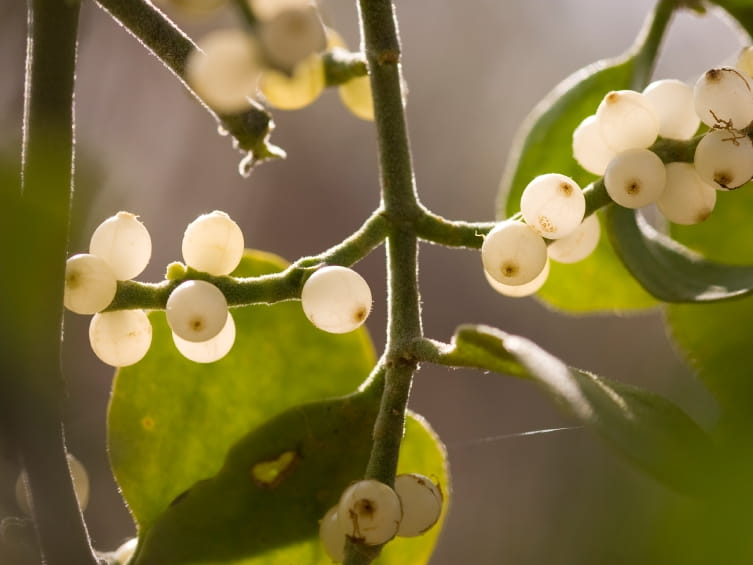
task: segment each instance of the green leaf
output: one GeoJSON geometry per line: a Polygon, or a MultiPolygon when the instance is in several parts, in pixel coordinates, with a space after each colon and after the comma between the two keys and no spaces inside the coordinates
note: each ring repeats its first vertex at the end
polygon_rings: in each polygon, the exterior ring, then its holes
{"type": "Polygon", "coordinates": [[[753,266],[729,265],[710,261],[659,232],[647,223],[645,219],[633,210],[611,205],[607,211],[608,232],[614,248],[633,276],[657,299],[667,302],[712,302],[743,296],[753,292],[753,266]]]}
{"type": "MultiPolygon", "coordinates": [[[[667,310],[667,322],[672,336],[722,409],[723,425],[748,430],[753,426],[753,413],[750,408],[753,391],[749,360],[750,338],[746,329],[753,326],[753,297],[749,296],[743,299],[726,302],[698,305],[671,304],[667,310]]],[[[749,220],[753,208],[753,185],[747,185],[738,190],[718,193],[716,206],[711,216],[703,223],[693,226],[670,226],[672,237],[709,257],[729,263],[753,263],[753,223],[749,220]]]]}
{"type": "MultiPolygon", "coordinates": [[[[217,363],[202,365],[186,360],[175,349],[163,312],[152,312],[153,340],[147,356],[136,365],[119,370],[116,374],[108,416],[110,457],[115,476],[140,529],[145,531],[177,496],[196,482],[217,473],[229,448],[250,430],[288,408],[306,402],[349,393],[364,381],[374,363],[372,348],[366,332],[362,330],[343,335],[328,334],[313,327],[304,316],[299,303],[291,301],[270,306],[260,305],[231,310],[237,329],[236,341],[231,353],[217,363]]],[[[283,261],[271,255],[256,253],[246,256],[234,275],[253,276],[279,271],[285,266],[283,261]]]]}
{"type": "Polygon", "coordinates": [[[534,380],[555,403],[577,420],[595,431],[619,452],[640,467],[664,483],[684,491],[696,492],[703,487],[705,476],[705,462],[711,460],[712,446],[707,434],[678,407],[662,397],[636,387],[598,377],[590,373],[571,368],[530,341],[486,326],[460,326],[454,338],[455,349],[470,365],[486,367],[485,358],[493,358],[504,366],[510,364],[518,365],[513,374],[534,380]],[[478,351],[483,351],[483,357],[478,356],[478,351]]]}
{"type": "MultiPolygon", "coordinates": [[[[318,521],[337,500],[348,484],[362,475],[368,459],[377,396],[370,390],[347,397],[292,408],[253,431],[232,447],[222,469],[216,476],[200,482],[176,499],[167,511],[160,516],[141,542],[135,565],[214,564],[256,565],[298,563],[327,565],[331,562],[318,541],[318,521]],[[273,479],[257,472],[259,465],[277,464],[279,473],[273,479]]],[[[418,420],[410,417],[399,463],[401,471],[410,470],[432,475],[446,489],[448,484],[443,452],[433,434],[418,420]]],[[[425,537],[390,542],[378,563],[400,565],[427,563],[440,528],[436,527],[425,537]]]]}
{"type": "MultiPolygon", "coordinates": [[[[318,521],[348,483],[363,475],[371,444],[370,437],[381,394],[380,372],[357,394],[352,394],[365,380],[375,361],[367,333],[362,330],[342,335],[327,334],[311,326],[296,301],[266,306],[260,305],[232,310],[238,334],[231,354],[215,364],[201,365],[184,360],[175,349],[163,312],[152,312],[153,342],[147,357],[137,365],[117,371],[109,414],[109,448],[114,473],[139,527],[140,545],[135,563],[260,564],[329,563],[318,545],[318,521]]],[[[401,454],[400,468],[436,476],[446,491],[448,487],[444,450],[435,435],[417,419],[410,418],[401,454]]],[[[409,565],[400,555],[414,556],[410,564],[427,562],[440,527],[416,540],[396,540],[397,554],[380,563],[409,565]]],[[[249,276],[279,271],[285,264],[277,257],[257,252],[248,254],[234,275],[249,276]]]]}

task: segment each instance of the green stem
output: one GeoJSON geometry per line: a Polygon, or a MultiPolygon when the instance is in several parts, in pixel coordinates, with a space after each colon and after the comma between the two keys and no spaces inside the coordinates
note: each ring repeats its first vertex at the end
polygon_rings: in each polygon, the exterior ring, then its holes
{"type": "Polygon", "coordinates": [[[214,276],[182,266],[169,268],[169,279],[159,283],[146,283],[135,281],[119,281],[116,296],[108,307],[107,311],[138,308],[147,309],[164,309],[170,293],[183,281],[200,279],[210,282],[219,288],[225,296],[230,306],[241,306],[263,303],[269,304],[299,298],[303,283],[313,271],[323,265],[334,265],[351,266],[366,256],[383,242],[388,232],[388,223],[380,208],[372,214],[359,229],[339,244],[318,255],[300,259],[280,273],[256,277],[243,278],[224,276],[214,276]]]}
{"type": "Polygon", "coordinates": [[[421,239],[446,246],[479,249],[483,243],[483,237],[495,226],[497,222],[470,222],[449,220],[424,209],[415,226],[417,234],[421,239]]]}
{"type": "MultiPolygon", "coordinates": [[[[180,78],[188,90],[201,102],[201,98],[185,83],[185,68],[188,57],[196,48],[196,44],[169,19],[146,0],[96,0],[99,5],[123,26],[170,69],[174,74],[180,78]]],[[[280,149],[266,143],[267,138],[274,127],[271,117],[259,104],[254,102],[249,110],[233,114],[219,115],[202,101],[207,110],[215,117],[221,130],[229,132],[233,137],[239,149],[253,154],[254,162],[259,162],[265,159],[284,156],[280,149]]]]}
{"type": "Polygon", "coordinates": [[[0,377],[0,394],[9,432],[26,472],[31,493],[33,516],[45,562],[49,565],[97,564],[76,499],[67,462],[62,419],[62,399],[65,393],[60,361],[65,265],[72,185],[73,149],[73,97],[79,3],[56,0],[30,0],[28,4],[29,39],[28,44],[21,196],[16,200],[15,241],[4,241],[9,252],[10,273],[17,277],[2,307],[5,320],[13,320],[12,331],[6,330],[6,366],[0,377]]]}
{"type": "MultiPolygon", "coordinates": [[[[362,35],[372,88],[379,153],[380,175],[384,215],[390,223],[387,245],[388,297],[388,323],[385,359],[385,385],[373,432],[373,445],[364,478],[376,479],[389,485],[394,483],[412,380],[417,364],[412,354],[413,343],[422,336],[419,293],[417,281],[418,247],[416,224],[423,213],[416,191],[403,104],[400,75],[400,48],[392,2],[388,0],[358,0],[362,35]]],[[[348,541],[345,565],[368,564],[378,555],[380,547],[368,547],[348,541]]]]}
{"type": "Polygon", "coordinates": [[[649,82],[652,76],[660,46],[672,17],[676,9],[685,4],[685,0],[659,0],[653,10],[640,33],[637,37],[631,52],[635,56],[634,69],[630,89],[641,91],[649,82]]]}

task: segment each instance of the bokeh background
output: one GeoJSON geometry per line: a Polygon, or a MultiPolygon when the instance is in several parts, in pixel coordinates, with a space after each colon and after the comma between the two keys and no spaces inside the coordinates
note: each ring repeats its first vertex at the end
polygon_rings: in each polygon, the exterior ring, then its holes
{"type": "MultiPolygon", "coordinates": [[[[166,69],[91,1],[83,1],[76,98],[80,185],[75,195],[71,253],[83,250],[95,225],[121,208],[139,214],[151,232],[155,248],[150,267],[141,280],[160,280],[166,263],[180,258],[180,240],[185,225],[202,212],[226,209],[243,228],[248,245],[292,259],[321,251],[350,234],[379,202],[374,126],[349,114],[332,91],[303,111],[273,113],[277,127],[272,141],[288,150],[288,159],[261,166],[245,179],[237,173],[239,157],[211,119],[166,69]]],[[[452,508],[432,565],[448,565],[470,559],[478,565],[637,563],[650,551],[654,510],[675,495],[630,467],[588,431],[577,429],[523,436],[521,432],[572,426],[532,384],[494,374],[425,366],[416,378],[410,407],[426,417],[446,443],[454,479],[452,508]]],[[[454,219],[492,220],[497,189],[514,133],[535,103],[560,81],[581,66],[627,49],[654,2],[648,0],[411,1],[396,2],[404,50],[403,69],[409,91],[407,109],[418,187],[424,203],[435,212],[454,219]]],[[[447,341],[460,322],[487,323],[531,338],[568,363],[667,395],[704,424],[714,421],[714,406],[665,336],[661,310],[636,315],[571,317],[551,310],[533,299],[508,299],[495,294],[485,282],[477,252],[422,246],[420,277],[426,335],[447,341]]],[[[97,361],[86,343],[86,318],[68,315],[65,330],[65,370],[70,382],[66,416],[71,451],[89,468],[93,491],[86,515],[96,548],[114,550],[134,529],[107,467],[105,420],[112,371],[97,361]]],[[[713,12],[704,18],[682,13],[674,22],[655,76],[693,81],[706,68],[732,59],[739,48],[738,37],[723,17],[713,12]]],[[[21,0],[0,0],[0,151],[18,156],[22,113],[25,7],[21,0]]],[[[380,249],[357,266],[374,290],[375,310],[368,323],[378,350],[384,343],[384,259],[380,249]]],[[[321,0],[325,21],[340,31],[352,48],[358,45],[355,1],[321,0]]],[[[0,468],[0,517],[17,513],[11,489],[18,470],[7,464],[0,468]]],[[[204,21],[175,18],[194,37],[233,20],[230,11],[204,21]]]]}

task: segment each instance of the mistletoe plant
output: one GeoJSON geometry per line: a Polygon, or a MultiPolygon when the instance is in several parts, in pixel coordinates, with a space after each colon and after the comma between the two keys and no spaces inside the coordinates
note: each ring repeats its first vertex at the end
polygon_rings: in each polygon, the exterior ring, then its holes
{"type": "MultiPolygon", "coordinates": [[[[337,87],[346,106],[363,119],[374,120],[380,163],[381,203],[354,233],[332,248],[287,264],[273,255],[245,250],[241,228],[223,211],[202,214],[185,229],[181,261],[168,265],[165,280],[152,283],[135,281],[149,261],[152,243],[147,229],[132,212],[119,212],[94,231],[88,252],[68,248],[73,161],[73,106],[78,0],[30,0],[21,187],[9,182],[1,194],[6,218],[0,228],[7,250],[0,287],[7,350],[0,379],[2,445],[22,463],[18,502],[31,514],[43,561],[51,565],[110,563],[133,564],[376,563],[413,565],[428,562],[448,506],[451,490],[444,447],[425,421],[406,410],[413,378],[420,363],[476,368],[532,381],[573,418],[598,433],[618,452],[684,498],[663,517],[664,544],[647,561],[747,563],[753,556],[743,512],[753,500],[748,478],[753,465],[749,444],[753,387],[745,357],[753,286],[748,239],[727,232],[748,206],[745,185],[753,176],[753,53],[744,50],[736,66],[710,69],[692,86],[673,79],[650,82],[660,45],[676,10],[705,10],[696,0],[659,0],[634,45],[621,57],[595,63],[558,86],[526,122],[502,183],[496,222],[473,223],[442,218],[421,204],[415,182],[404,109],[405,97],[395,8],[390,0],[359,0],[361,50],[350,52],[309,1],[236,0],[238,27],[214,32],[195,43],[149,0],[95,0],[167,66],[211,113],[242,155],[241,173],[285,155],[269,141],[273,126],[269,108],[292,109],[308,105],[327,87],[337,87]],[[424,335],[417,278],[419,241],[480,250],[479,265],[496,291],[513,296],[537,295],[550,304],[574,312],[637,310],[665,303],[666,324],[718,401],[721,416],[712,429],[703,429],[674,404],[658,395],[572,368],[528,340],[488,326],[462,325],[448,343],[424,335]],[[113,472],[138,528],[138,537],[112,553],[92,550],[79,506],[86,502],[85,473],[67,452],[61,417],[65,388],[60,362],[63,305],[75,313],[92,316],[89,335],[96,356],[117,369],[109,411],[108,446],[113,472]],[[369,285],[352,267],[383,244],[387,250],[387,344],[376,360],[362,325],[373,305],[369,285]]],[[[753,4],[745,0],[716,0],[718,4],[753,37],[753,4]]],[[[1,551],[14,560],[25,521],[5,519],[1,551]]],[[[185,9],[209,9],[220,2],[173,2],[185,9]]]]}

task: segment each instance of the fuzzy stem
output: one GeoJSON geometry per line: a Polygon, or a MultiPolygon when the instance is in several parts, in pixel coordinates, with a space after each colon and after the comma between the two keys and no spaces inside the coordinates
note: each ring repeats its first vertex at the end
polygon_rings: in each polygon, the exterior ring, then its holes
{"type": "MultiPolygon", "coordinates": [[[[62,400],[65,394],[61,366],[61,336],[65,264],[72,185],[73,151],[73,97],[79,3],[56,0],[29,0],[28,5],[28,32],[22,175],[22,190],[14,196],[14,209],[9,215],[14,227],[14,240],[3,242],[8,250],[9,274],[16,279],[4,288],[2,309],[5,320],[13,320],[12,329],[3,330],[7,348],[0,380],[0,396],[8,433],[27,475],[33,516],[46,565],[97,564],[75,495],[67,461],[62,420],[62,400]]],[[[4,241],[13,232],[3,231],[4,241]]]]}
{"type": "MultiPolygon", "coordinates": [[[[385,359],[385,385],[373,433],[373,445],[364,478],[376,479],[389,485],[394,484],[400,446],[404,430],[405,417],[413,376],[418,364],[412,356],[413,342],[421,338],[420,298],[417,281],[418,255],[416,224],[423,213],[416,191],[405,117],[400,76],[400,48],[393,6],[390,0],[359,0],[359,11],[363,45],[371,81],[379,155],[382,203],[390,228],[387,240],[388,297],[388,323],[385,359]]],[[[345,565],[366,565],[379,554],[380,547],[369,547],[349,541],[346,547],[345,565]]]]}
{"type": "Polygon", "coordinates": [[[635,56],[634,69],[631,82],[631,88],[640,92],[648,84],[652,75],[660,46],[675,10],[686,3],[685,0],[659,0],[645,23],[634,44],[633,52],[635,56]]]}

